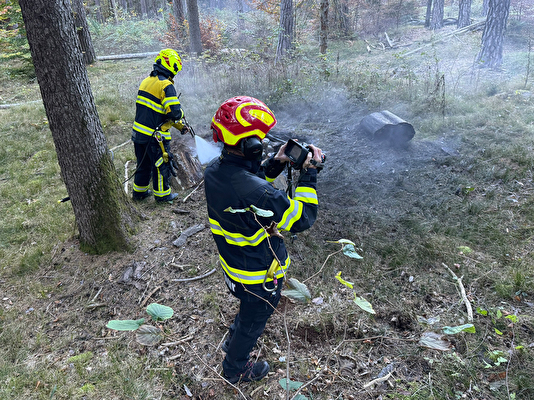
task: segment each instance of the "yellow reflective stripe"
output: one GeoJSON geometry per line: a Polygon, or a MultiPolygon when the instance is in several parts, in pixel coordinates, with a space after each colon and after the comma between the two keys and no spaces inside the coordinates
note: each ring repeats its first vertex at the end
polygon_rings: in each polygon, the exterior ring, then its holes
{"type": "Polygon", "coordinates": [[[163,107],[165,107],[166,108],[171,106],[172,105],[179,105],[180,103],[177,97],[175,96],[171,97],[169,97],[164,99],[163,102],[163,107]]]}
{"type": "MultiPolygon", "coordinates": [[[[220,261],[222,267],[228,276],[233,280],[240,283],[247,284],[262,284],[268,271],[267,269],[259,271],[248,271],[230,267],[222,257],[223,256],[219,256],[220,261]]],[[[276,278],[278,279],[284,276],[287,270],[290,265],[290,259],[288,256],[283,266],[281,266],[276,272],[276,278]]],[[[270,282],[274,279],[267,278],[266,282],[270,282]]]]}
{"type": "Polygon", "coordinates": [[[142,186],[136,185],[134,182],[133,186],[133,190],[136,192],[146,192],[149,188],[149,186],[142,186]]]}
{"type": "Polygon", "coordinates": [[[263,240],[267,238],[267,234],[264,229],[260,229],[253,235],[248,237],[237,233],[230,232],[222,228],[216,220],[209,218],[211,231],[215,235],[223,236],[227,243],[241,247],[246,246],[256,246],[260,244],[263,240]]]}
{"type": "Polygon", "coordinates": [[[172,139],[170,131],[161,131],[161,136],[163,140],[170,140],[172,139]]]}
{"type": "Polygon", "coordinates": [[[274,182],[276,178],[272,178],[266,177],[266,181],[270,183],[274,182]]]}
{"type": "Polygon", "coordinates": [[[288,208],[284,213],[281,220],[277,225],[278,229],[286,230],[289,231],[294,223],[299,220],[302,215],[304,205],[298,201],[292,199],[288,197],[290,204],[288,208]]]}
{"type": "Polygon", "coordinates": [[[159,168],[163,163],[164,161],[162,157],[161,157],[156,161],[155,166],[159,168]]]}
{"type": "Polygon", "coordinates": [[[304,203],[317,204],[318,204],[317,194],[315,189],[310,187],[297,187],[295,191],[294,201],[295,200],[300,201],[304,203]]]}
{"type": "Polygon", "coordinates": [[[133,129],[134,130],[143,134],[150,136],[152,136],[154,132],[154,129],[143,125],[137,122],[134,122],[133,129]]]}
{"type": "Polygon", "coordinates": [[[145,97],[139,95],[137,98],[136,103],[142,105],[151,109],[159,113],[164,114],[166,113],[165,109],[162,105],[151,100],[145,97]]]}

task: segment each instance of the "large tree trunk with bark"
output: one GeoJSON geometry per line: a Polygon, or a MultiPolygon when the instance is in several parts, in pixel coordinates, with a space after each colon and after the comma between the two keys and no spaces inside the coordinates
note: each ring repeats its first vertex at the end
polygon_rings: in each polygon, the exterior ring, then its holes
{"type": "Polygon", "coordinates": [[[200,28],[199,14],[197,0],[186,0],[188,12],[189,27],[190,47],[190,51],[196,53],[197,55],[201,55],[202,51],[201,33],[200,28]]]}
{"type": "Polygon", "coordinates": [[[510,0],[490,0],[488,13],[486,22],[482,37],[481,49],[475,61],[479,67],[498,68],[502,65],[503,47],[504,35],[508,18],[510,5],[510,0]]]}
{"type": "Polygon", "coordinates": [[[471,23],[471,0],[460,0],[459,5],[459,9],[457,27],[459,29],[470,25],[471,23]]]}
{"type": "Polygon", "coordinates": [[[95,8],[96,18],[98,22],[103,23],[104,23],[104,19],[100,0],[95,0],[95,8]]]}
{"type": "Polygon", "coordinates": [[[327,47],[328,29],[328,20],[329,0],[321,0],[320,3],[320,54],[326,54],[327,47]]]}
{"type": "Polygon", "coordinates": [[[432,8],[433,0],[427,0],[426,10],[425,21],[425,25],[424,23],[425,28],[429,28],[430,26],[431,17],[432,13],[432,8]]]}
{"type": "Polygon", "coordinates": [[[67,189],[74,212],[79,232],[81,245],[84,250],[99,253],[117,250],[122,251],[130,247],[129,233],[133,227],[133,210],[121,186],[120,181],[108,150],[75,31],[73,15],[70,0],[19,0],[32,57],[44,105],[55,146],[62,177],[67,189]]]}
{"type": "Polygon", "coordinates": [[[75,17],[75,26],[78,38],[81,48],[83,56],[84,62],[87,65],[91,64],[96,60],[96,56],[95,51],[93,46],[89,29],[86,16],[85,9],[83,4],[83,0],[73,0],[72,4],[73,10],[75,17]]]}
{"type": "Polygon", "coordinates": [[[430,25],[430,29],[435,30],[443,28],[444,10],[444,0],[434,0],[433,2],[432,15],[430,25]]]}
{"type": "Polygon", "coordinates": [[[173,0],[173,14],[176,22],[177,30],[177,38],[180,43],[182,43],[187,39],[186,34],[185,25],[185,14],[182,0],[173,0]]]}
{"type": "Polygon", "coordinates": [[[276,56],[276,61],[280,60],[292,49],[293,43],[294,26],[293,7],[293,0],[281,0],[280,21],[280,30],[278,40],[276,56]]]}

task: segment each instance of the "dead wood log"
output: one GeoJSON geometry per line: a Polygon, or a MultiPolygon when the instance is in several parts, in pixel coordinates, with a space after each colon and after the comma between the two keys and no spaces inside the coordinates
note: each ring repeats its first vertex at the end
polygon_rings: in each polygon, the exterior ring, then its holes
{"type": "Polygon", "coordinates": [[[121,54],[117,55],[99,56],[96,57],[98,61],[115,60],[131,59],[136,58],[141,58],[154,57],[159,53],[157,52],[147,52],[145,53],[121,54]]]}
{"type": "Polygon", "coordinates": [[[387,141],[391,144],[396,146],[405,144],[412,139],[415,134],[413,126],[399,117],[387,110],[384,110],[379,112],[375,112],[363,118],[360,123],[360,128],[375,140],[383,141],[387,141]]]}
{"type": "Polygon", "coordinates": [[[458,29],[451,32],[438,37],[432,40],[428,43],[415,49],[401,55],[404,57],[416,53],[425,48],[439,42],[452,36],[453,36],[478,29],[482,28],[487,21],[483,20],[470,25],[463,28],[458,29]]]}
{"type": "Polygon", "coordinates": [[[184,190],[190,188],[199,184],[203,178],[203,172],[201,164],[196,155],[194,140],[190,135],[181,135],[178,131],[173,128],[173,139],[171,140],[170,147],[175,159],[177,166],[177,176],[171,178],[171,186],[176,190],[184,190]]]}

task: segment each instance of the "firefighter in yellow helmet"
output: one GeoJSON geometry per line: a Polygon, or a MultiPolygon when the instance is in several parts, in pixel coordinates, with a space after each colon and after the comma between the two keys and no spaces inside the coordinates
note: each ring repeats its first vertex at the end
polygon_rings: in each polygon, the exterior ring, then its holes
{"type": "Polygon", "coordinates": [[[283,190],[275,189],[271,183],[283,171],[290,158],[284,154],[287,144],[283,145],[275,155],[262,162],[262,141],[277,122],[273,112],[262,102],[249,96],[239,96],[227,100],[217,110],[211,124],[214,141],[224,143],[221,156],[211,162],[205,170],[204,181],[210,227],[217,246],[226,284],[231,293],[240,300],[239,312],[230,327],[228,336],[222,347],[226,354],[223,364],[224,377],[230,382],[259,380],[266,376],[270,365],[265,361],[253,362],[250,358],[250,353],[263,331],[270,316],[279,302],[285,273],[291,264],[283,239],[277,235],[272,234],[275,226],[279,231],[300,232],[311,227],[317,216],[318,203],[316,189],[317,170],[313,161],[319,164],[322,160],[322,150],[311,145],[293,198],[289,198],[283,190]],[[271,212],[272,216],[254,214],[250,212],[229,212],[228,210],[244,210],[252,206],[271,212]]]}
{"type": "MultiPolygon", "coordinates": [[[[182,68],[182,60],[176,51],[171,49],[164,49],[156,56],[151,74],[141,82],[137,96],[135,121],[133,127],[132,139],[137,160],[137,168],[134,179],[133,190],[133,200],[142,200],[153,194],[157,202],[169,202],[175,199],[179,195],[171,192],[170,179],[172,172],[172,154],[169,150],[169,144],[171,139],[170,128],[176,123],[181,124],[184,113],[177,95],[173,80],[175,76],[182,68]],[[164,149],[171,159],[165,158],[159,142],[164,144],[164,149]],[[148,189],[152,178],[153,190],[148,189]]],[[[184,128],[180,133],[185,134],[188,130],[184,128]]]]}

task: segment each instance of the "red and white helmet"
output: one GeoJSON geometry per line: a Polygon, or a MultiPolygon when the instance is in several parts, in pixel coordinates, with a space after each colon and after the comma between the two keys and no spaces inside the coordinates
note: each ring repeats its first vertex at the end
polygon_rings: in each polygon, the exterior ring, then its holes
{"type": "Polygon", "coordinates": [[[263,140],[268,132],[275,126],[277,122],[273,112],[261,101],[249,96],[238,96],[226,100],[219,108],[213,117],[211,127],[213,131],[213,140],[216,142],[220,141],[226,144],[233,146],[237,144],[240,140],[245,138],[255,136],[263,140]]]}

